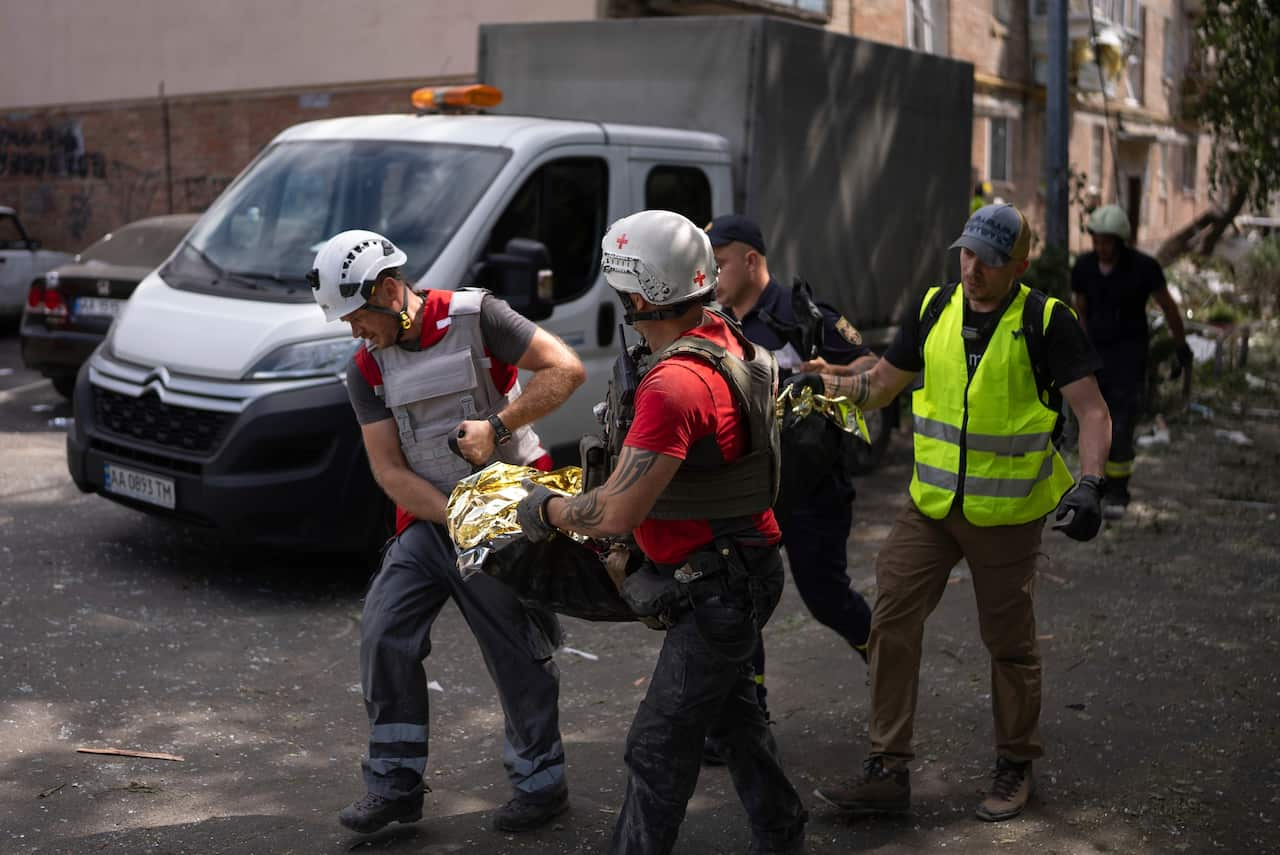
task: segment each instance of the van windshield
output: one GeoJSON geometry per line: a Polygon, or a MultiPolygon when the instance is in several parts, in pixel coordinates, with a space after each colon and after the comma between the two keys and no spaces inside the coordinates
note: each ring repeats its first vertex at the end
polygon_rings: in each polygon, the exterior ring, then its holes
{"type": "Polygon", "coordinates": [[[409,256],[403,272],[409,281],[417,281],[433,263],[510,155],[506,149],[444,144],[361,140],[284,142],[271,146],[211,207],[164,270],[165,279],[175,287],[223,293],[230,291],[271,300],[308,301],[312,299],[305,278],[319,249],[331,236],[347,229],[368,229],[385,235],[409,256]]]}

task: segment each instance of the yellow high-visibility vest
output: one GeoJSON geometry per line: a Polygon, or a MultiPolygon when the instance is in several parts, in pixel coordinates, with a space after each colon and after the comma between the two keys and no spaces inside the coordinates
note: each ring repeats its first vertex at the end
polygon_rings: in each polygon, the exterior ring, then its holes
{"type": "MultiPolygon", "coordinates": [[[[976,526],[1016,525],[1040,518],[1051,512],[1075,481],[1051,441],[1058,414],[1040,396],[1024,334],[1021,329],[1028,288],[1019,284],[1018,292],[1001,317],[971,378],[962,334],[964,289],[958,285],[924,341],[923,385],[912,394],[915,465],[909,493],[921,513],[939,520],[948,514],[963,476],[963,515],[976,526]],[[964,469],[961,473],[962,446],[964,450],[964,469]]],[[[1046,299],[1041,328],[1046,330],[1056,299],[1046,299]]],[[[937,288],[929,289],[920,307],[923,314],[937,288]]]]}

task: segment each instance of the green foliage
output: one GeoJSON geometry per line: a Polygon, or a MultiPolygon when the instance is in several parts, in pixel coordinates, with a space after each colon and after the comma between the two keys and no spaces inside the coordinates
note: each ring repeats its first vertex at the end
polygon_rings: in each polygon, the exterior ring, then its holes
{"type": "Polygon", "coordinates": [[[1264,210],[1271,195],[1280,188],[1280,84],[1280,0],[1210,0],[1205,7],[1196,29],[1204,65],[1198,77],[1193,69],[1189,82],[1193,88],[1190,98],[1191,116],[1205,125],[1214,135],[1216,143],[1208,166],[1211,187],[1248,189],[1253,205],[1264,210]]]}
{"type": "Polygon", "coordinates": [[[1070,282],[1071,260],[1066,248],[1055,246],[1046,246],[1039,256],[1035,258],[1022,278],[1024,284],[1042,291],[1052,297],[1071,303],[1070,282]]]}
{"type": "Polygon", "coordinates": [[[1237,289],[1254,308],[1259,316],[1266,318],[1280,313],[1280,236],[1272,236],[1261,241],[1251,249],[1239,266],[1236,279],[1237,289]]]}

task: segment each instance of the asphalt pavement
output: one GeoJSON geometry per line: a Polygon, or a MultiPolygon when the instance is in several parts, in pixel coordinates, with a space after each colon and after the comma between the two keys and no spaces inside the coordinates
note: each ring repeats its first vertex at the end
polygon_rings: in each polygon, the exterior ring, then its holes
{"type": "MultiPolygon", "coordinates": [[[[336,811],[362,793],[359,768],[366,730],[357,669],[360,606],[368,563],[355,556],[307,556],[223,545],[216,532],[175,525],[76,491],[65,470],[63,421],[74,415],[48,384],[22,368],[12,332],[0,337],[0,852],[13,853],[601,852],[606,844],[624,788],[623,743],[662,639],[646,627],[565,620],[567,646],[558,653],[572,809],[551,828],[518,837],[489,830],[492,812],[506,800],[500,708],[474,642],[454,606],[437,623],[426,675],[432,681],[430,785],[424,821],[362,838],[337,825],[336,811]],[[160,752],[182,759],[145,759],[76,752],[81,748],[160,752]]],[[[992,764],[988,660],[979,638],[967,574],[959,567],[928,629],[912,777],[915,810],[901,819],[847,819],[809,795],[818,783],[858,772],[863,755],[868,694],[863,663],[806,613],[791,585],[768,631],[770,703],[785,764],[809,806],[811,852],[1135,853],[1280,851],[1276,656],[1280,585],[1275,529],[1280,433],[1273,425],[1250,426],[1254,446],[1220,451],[1188,433],[1147,463],[1133,518],[1085,546],[1048,533],[1037,599],[1046,670],[1043,724],[1050,755],[1036,767],[1040,793],[1022,818],[995,826],[972,818],[992,764]],[[1194,516],[1193,469],[1233,465],[1259,492],[1235,496],[1224,486],[1217,517],[1194,516]]],[[[854,585],[873,595],[875,551],[905,497],[910,447],[898,440],[887,467],[861,482],[849,552],[854,585]]],[[[676,849],[681,853],[743,853],[749,833],[725,770],[702,774],[676,849]]]]}

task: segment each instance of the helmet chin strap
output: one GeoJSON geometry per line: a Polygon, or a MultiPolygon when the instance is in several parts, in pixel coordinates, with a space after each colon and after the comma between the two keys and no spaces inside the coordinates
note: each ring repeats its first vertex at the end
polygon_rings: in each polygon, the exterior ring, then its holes
{"type": "Polygon", "coordinates": [[[407,331],[413,326],[413,318],[407,313],[408,297],[408,291],[405,287],[402,296],[402,305],[399,311],[383,307],[367,302],[363,308],[371,312],[397,318],[402,332],[397,335],[397,341],[403,336],[403,332],[407,331]]]}
{"type": "MultiPolygon", "coordinates": [[[[636,321],[659,321],[673,319],[683,316],[689,309],[691,301],[686,301],[671,307],[659,308],[646,311],[636,311],[626,292],[617,292],[624,309],[624,323],[633,327],[636,321]]],[[[699,301],[704,304],[710,302],[709,298],[699,301]]]]}

